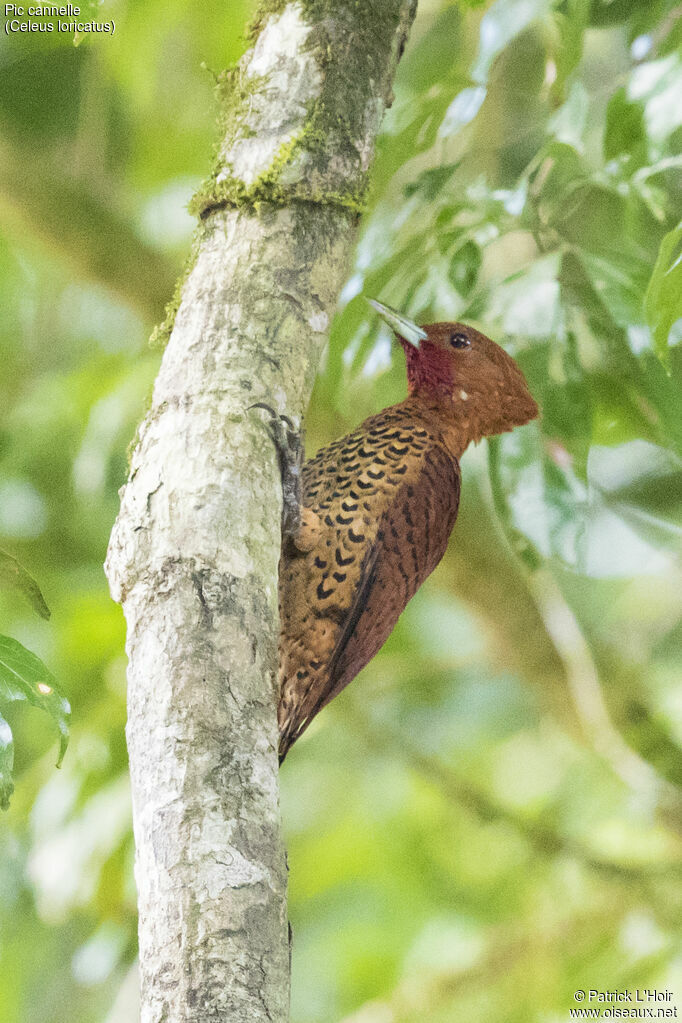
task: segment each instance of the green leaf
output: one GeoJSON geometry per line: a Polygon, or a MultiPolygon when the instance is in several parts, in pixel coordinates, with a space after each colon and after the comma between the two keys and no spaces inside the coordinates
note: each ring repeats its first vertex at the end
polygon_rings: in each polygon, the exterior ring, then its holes
{"type": "Polygon", "coordinates": [[[12,733],[9,724],[0,714],[0,808],[5,809],[9,808],[9,801],[14,789],[14,785],[12,776],[14,756],[14,750],[12,733]]]}
{"type": "Polygon", "coordinates": [[[542,558],[536,546],[514,523],[511,509],[507,496],[502,475],[501,458],[501,445],[500,436],[489,438],[487,444],[489,477],[494,507],[500,524],[512,549],[530,571],[535,571],[541,567],[542,558]]]}
{"type": "Polygon", "coordinates": [[[604,141],[604,156],[608,161],[624,155],[631,157],[638,167],[646,161],[647,150],[646,129],[644,119],[644,107],[642,103],[628,101],[625,88],[620,88],[612,95],[607,108],[604,141]]]}
{"type": "Polygon", "coordinates": [[[682,459],[673,452],[642,440],[636,440],[613,449],[595,446],[591,449],[588,472],[590,486],[599,492],[601,500],[619,514],[648,542],[663,546],[672,538],[677,547],[682,537],[682,459]]]}
{"type": "Polygon", "coordinates": [[[0,548],[0,588],[17,590],[27,599],[37,614],[46,619],[50,618],[50,611],[36,582],[22,566],[8,553],[0,548]]]}
{"type": "MultiPolygon", "coordinates": [[[[17,641],[9,637],[0,635],[0,706],[15,701],[24,700],[44,711],[52,718],[60,733],[60,742],[57,766],[61,764],[68,743],[70,707],[68,702],[58,689],[55,679],[41,660],[17,641]]],[[[11,773],[13,752],[11,731],[4,719],[0,719],[0,805],[6,808],[11,790],[11,773]]]]}
{"type": "Polygon", "coordinates": [[[578,474],[583,475],[590,443],[591,426],[594,414],[594,403],[589,380],[581,363],[577,340],[570,331],[562,341],[553,339],[536,345],[520,354],[520,360],[531,390],[542,408],[542,431],[544,435],[562,446],[575,462],[578,474]]]}
{"type": "Polygon", "coordinates": [[[584,34],[588,24],[590,9],[590,0],[566,0],[562,5],[561,15],[555,16],[560,36],[553,53],[557,71],[557,76],[551,87],[551,93],[554,100],[560,103],[565,96],[567,83],[571,82],[571,90],[576,84],[582,87],[573,74],[582,59],[584,34]]]}
{"type": "Polygon", "coordinates": [[[481,84],[486,82],[493,61],[504,49],[508,43],[536,20],[548,15],[552,6],[547,0],[498,0],[486,12],[482,20],[478,53],[472,69],[472,76],[475,82],[481,84]]]}
{"type": "Polygon", "coordinates": [[[656,353],[663,363],[667,365],[670,334],[675,323],[682,318],[682,222],[676,228],[664,236],[645,297],[645,312],[654,335],[654,345],[656,353]]]}
{"type": "Polygon", "coordinates": [[[469,295],[477,281],[482,261],[481,249],[470,239],[455,251],[450,260],[448,270],[448,277],[454,288],[463,296],[469,295]]]}
{"type": "Polygon", "coordinates": [[[407,184],[404,191],[405,197],[409,198],[419,190],[426,201],[434,201],[453,175],[459,164],[453,163],[423,171],[416,180],[407,184]]]}
{"type": "Polygon", "coordinates": [[[592,447],[588,461],[588,483],[589,501],[586,527],[579,568],[593,577],[631,576],[659,571],[674,559],[682,541],[682,460],[672,452],[641,440],[636,440],[614,448],[592,447]]]}
{"type": "Polygon", "coordinates": [[[627,20],[637,9],[640,0],[592,0],[591,6],[590,19],[592,25],[602,27],[621,23],[627,20]]]}
{"type": "Polygon", "coordinates": [[[536,425],[488,441],[490,478],[495,508],[510,544],[531,570],[545,559],[555,559],[573,571],[593,578],[620,578],[661,571],[671,560],[671,551],[679,549],[682,532],[681,498],[682,492],[682,460],[670,451],[638,439],[613,448],[594,445],[588,455],[586,481],[579,477],[570,452],[554,439],[544,439],[536,425]]]}

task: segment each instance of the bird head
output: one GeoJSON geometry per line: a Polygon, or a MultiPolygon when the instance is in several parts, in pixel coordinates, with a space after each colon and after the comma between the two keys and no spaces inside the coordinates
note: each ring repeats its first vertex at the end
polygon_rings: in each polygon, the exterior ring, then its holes
{"type": "Polygon", "coordinates": [[[472,327],[456,322],[441,322],[420,326],[381,303],[370,300],[371,304],[394,331],[405,352],[409,394],[444,407],[459,419],[470,424],[470,439],[474,440],[510,430],[535,418],[538,414],[538,407],[517,364],[498,344],[472,327]]]}

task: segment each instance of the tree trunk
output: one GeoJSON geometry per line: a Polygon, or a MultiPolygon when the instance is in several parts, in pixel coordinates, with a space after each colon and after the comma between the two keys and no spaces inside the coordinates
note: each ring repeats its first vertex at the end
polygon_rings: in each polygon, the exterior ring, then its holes
{"type": "Polygon", "coordinates": [[[132,781],[140,919],[140,954],[143,1023],[186,1021],[285,1021],[288,1017],[289,960],[285,859],[279,823],[276,720],[277,592],[281,497],[276,453],[260,414],[247,409],[260,400],[300,422],[344,274],[379,122],[390,99],[391,81],[414,14],[416,0],[337,1],[307,0],[294,4],[280,3],[260,17],[253,48],[219,84],[227,124],[214,171],[194,202],[201,219],[192,267],[179,292],[177,312],[154,391],[152,406],[141,427],[105,566],[114,598],[123,604],[127,621],[129,716],[127,731],[132,781]]]}

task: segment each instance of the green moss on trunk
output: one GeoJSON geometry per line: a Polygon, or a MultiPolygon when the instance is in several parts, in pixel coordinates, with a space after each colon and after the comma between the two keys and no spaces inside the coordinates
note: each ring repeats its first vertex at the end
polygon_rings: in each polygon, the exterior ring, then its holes
{"type": "Polygon", "coordinates": [[[296,136],[285,141],[267,169],[256,180],[248,185],[235,174],[228,157],[234,143],[258,133],[258,113],[253,111],[253,97],[267,87],[267,78],[246,74],[253,51],[246,54],[239,67],[222,74],[217,87],[223,141],[219,149],[213,171],[194,197],[190,210],[200,216],[219,206],[240,207],[264,202],[285,205],[294,200],[336,206],[358,213],[365,207],[368,154],[364,150],[385,105],[391,101],[389,95],[377,97],[377,70],[383,77],[397,59],[404,35],[397,31],[402,19],[407,29],[415,4],[412,0],[344,0],[301,0],[291,5],[279,0],[267,0],[259,7],[249,33],[254,42],[272,17],[281,15],[288,6],[295,6],[311,30],[302,49],[313,58],[321,77],[319,94],[310,104],[296,136]]]}
{"type": "MultiPolygon", "coordinates": [[[[310,30],[301,49],[313,63],[312,78],[319,78],[319,86],[297,128],[282,132],[283,141],[267,167],[249,184],[239,177],[229,159],[234,144],[259,135],[262,127],[258,104],[268,97],[269,75],[247,74],[254,50],[247,52],[238,66],[224,70],[216,79],[220,131],[212,172],[191,200],[189,211],[203,219],[222,206],[250,210],[258,215],[263,208],[302,204],[341,210],[356,218],[365,209],[368,184],[367,172],[376,131],[384,108],[391,104],[390,84],[416,8],[416,0],[298,0],[293,4],[280,0],[263,0],[250,27],[250,37],[254,45],[272,17],[280,16],[289,6],[295,7],[310,30]]],[[[172,331],[186,278],[196,259],[193,253],[167,307],[164,321],[155,328],[150,342],[156,347],[164,347],[172,331]]],[[[198,249],[200,230],[192,253],[198,249]]]]}

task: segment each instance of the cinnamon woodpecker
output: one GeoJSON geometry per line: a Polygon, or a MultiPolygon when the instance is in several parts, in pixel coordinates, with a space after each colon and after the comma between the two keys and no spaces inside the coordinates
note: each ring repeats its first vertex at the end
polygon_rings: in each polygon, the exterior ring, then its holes
{"type": "Polygon", "coordinates": [[[285,506],[279,589],[280,620],[280,699],[279,703],[280,761],[318,712],[354,678],[386,641],[406,604],[443,557],[457,516],[461,482],[459,458],[471,442],[510,430],[535,418],[539,410],[515,361],[486,335],[462,323],[439,322],[420,327],[385,305],[370,302],[392,329],[405,352],[408,390],[406,399],[367,419],[352,432],[324,447],[303,465],[290,460],[279,445],[283,474],[285,506]]]}

